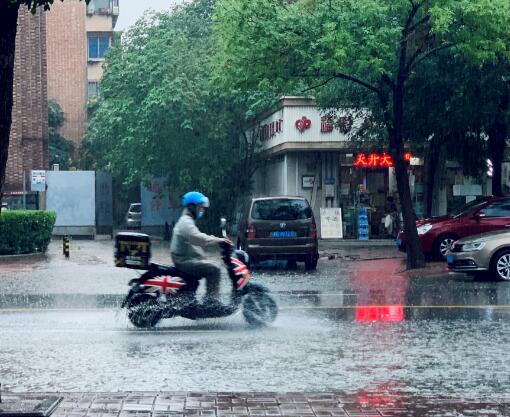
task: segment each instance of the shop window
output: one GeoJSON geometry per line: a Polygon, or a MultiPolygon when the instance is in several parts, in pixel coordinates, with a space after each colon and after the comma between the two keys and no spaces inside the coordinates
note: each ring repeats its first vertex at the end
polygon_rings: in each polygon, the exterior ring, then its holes
{"type": "Polygon", "coordinates": [[[88,33],[88,59],[103,59],[110,45],[110,34],[108,33],[101,34],[95,33],[88,33]]]}

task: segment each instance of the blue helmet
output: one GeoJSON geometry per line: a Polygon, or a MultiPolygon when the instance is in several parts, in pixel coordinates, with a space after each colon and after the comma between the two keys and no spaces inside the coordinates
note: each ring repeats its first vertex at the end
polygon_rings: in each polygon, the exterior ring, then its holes
{"type": "Polygon", "coordinates": [[[182,204],[185,208],[186,207],[191,204],[194,205],[199,205],[199,204],[205,207],[209,207],[209,200],[206,196],[199,192],[193,191],[194,192],[189,192],[185,194],[182,198],[182,204]]]}

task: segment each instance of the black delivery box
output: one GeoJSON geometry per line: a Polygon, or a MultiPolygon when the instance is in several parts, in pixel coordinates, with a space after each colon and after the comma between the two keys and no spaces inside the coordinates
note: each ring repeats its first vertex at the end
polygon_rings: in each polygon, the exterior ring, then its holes
{"type": "Polygon", "coordinates": [[[149,263],[151,256],[151,244],[149,235],[139,233],[121,232],[116,235],[115,250],[115,264],[117,267],[121,267],[144,270],[149,269],[149,263]]]}

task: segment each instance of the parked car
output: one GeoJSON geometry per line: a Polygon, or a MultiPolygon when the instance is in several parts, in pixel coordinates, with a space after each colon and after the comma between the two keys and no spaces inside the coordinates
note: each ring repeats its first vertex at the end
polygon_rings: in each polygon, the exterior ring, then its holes
{"type": "Polygon", "coordinates": [[[0,205],[0,211],[7,211],[8,209],[8,204],[3,202],[0,205]]]}
{"type": "Polygon", "coordinates": [[[132,203],[130,205],[126,215],[126,222],[127,228],[140,228],[141,226],[141,203],[132,203]]]}
{"type": "MultiPolygon", "coordinates": [[[[447,253],[450,249],[452,244],[457,240],[466,237],[499,230],[510,228],[510,197],[498,197],[490,196],[480,198],[469,203],[453,214],[446,216],[421,220],[416,223],[421,246],[425,254],[431,256],[435,259],[440,260],[445,259],[447,253]]],[[[400,250],[405,252],[406,248],[406,240],[404,232],[402,230],[398,236],[396,242],[400,250]]]]}
{"type": "Polygon", "coordinates": [[[491,275],[501,280],[510,281],[510,230],[502,230],[469,237],[456,241],[452,246],[451,251],[446,255],[449,271],[471,273],[490,271],[491,275]]]}
{"type": "Polygon", "coordinates": [[[293,197],[283,196],[276,197],[252,198],[244,205],[238,225],[238,232],[237,247],[246,251],[252,260],[277,259],[283,259],[304,262],[307,270],[316,270],[318,259],[318,246],[316,222],[311,208],[307,200],[301,197],[293,197]]]}

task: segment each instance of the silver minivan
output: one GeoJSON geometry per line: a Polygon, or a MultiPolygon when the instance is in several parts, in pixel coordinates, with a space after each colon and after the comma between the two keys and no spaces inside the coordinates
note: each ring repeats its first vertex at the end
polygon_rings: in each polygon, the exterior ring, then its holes
{"type": "Polygon", "coordinates": [[[130,205],[126,215],[126,222],[127,228],[140,228],[141,226],[141,203],[132,203],[130,205]]]}

